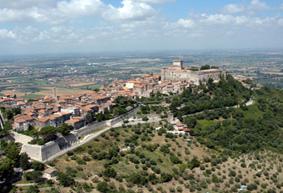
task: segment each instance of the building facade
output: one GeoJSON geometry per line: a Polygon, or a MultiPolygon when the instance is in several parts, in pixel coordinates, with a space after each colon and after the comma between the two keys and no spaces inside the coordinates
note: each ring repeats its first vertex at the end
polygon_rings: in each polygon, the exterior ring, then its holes
{"type": "Polygon", "coordinates": [[[219,69],[215,69],[199,70],[195,71],[191,70],[190,69],[183,66],[183,61],[181,60],[174,60],[172,64],[172,65],[162,69],[161,72],[161,81],[185,81],[189,82],[193,84],[199,84],[200,81],[205,81],[209,79],[210,78],[214,80],[219,80],[222,73],[223,72],[219,69]]]}

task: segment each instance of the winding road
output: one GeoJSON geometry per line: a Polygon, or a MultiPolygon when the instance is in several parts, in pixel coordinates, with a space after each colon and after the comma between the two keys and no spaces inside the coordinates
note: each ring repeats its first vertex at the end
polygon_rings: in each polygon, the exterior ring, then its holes
{"type": "MultiPolygon", "coordinates": [[[[64,149],[56,154],[53,155],[43,162],[44,163],[51,161],[55,159],[60,156],[64,155],[64,154],[77,148],[93,140],[101,135],[106,132],[112,129],[113,128],[121,127],[124,123],[125,122],[121,121],[112,126],[106,127],[100,130],[94,132],[85,136],[80,140],[76,142],[71,146],[65,149],[64,149]]],[[[146,121],[142,121],[141,119],[133,119],[133,121],[129,123],[127,124],[129,125],[135,125],[145,123],[151,123],[158,122],[162,119],[160,117],[156,116],[149,116],[148,119],[150,120],[146,121]]]]}
{"type": "MultiPolygon", "coordinates": [[[[200,113],[215,111],[213,110],[222,109],[220,108],[216,108],[212,109],[205,110],[198,112],[185,115],[181,116],[183,117],[187,117],[202,114],[200,113]]],[[[253,99],[249,99],[249,102],[248,100],[245,104],[244,102],[245,106],[250,106],[254,104],[254,100],[253,99]]],[[[240,108],[240,105],[236,105],[232,106],[223,107],[227,109],[232,108],[240,108]]]]}

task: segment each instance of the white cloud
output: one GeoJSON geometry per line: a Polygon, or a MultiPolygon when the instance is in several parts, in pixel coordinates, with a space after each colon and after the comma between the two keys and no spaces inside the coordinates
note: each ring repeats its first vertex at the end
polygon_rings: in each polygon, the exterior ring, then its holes
{"type": "Polygon", "coordinates": [[[55,2],[55,0],[49,0],[49,4],[47,0],[30,0],[22,1],[18,5],[16,0],[7,1],[7,0],[0,0],[0,2],[2,1],[2,9],[0,5],[0,22],[9,22],[29,20],[40,21],[40,22],[45,21],[56,24],[63,21],[67,21],[72,18],[78,18],[84,16],[92,16],[96,15],[105,19],[110,20],[143,20],[149,18],[157,13],[153,6],[157,4],[165,3],[173,0],[121,0],[121,7],[115,7],[110,4],[106,5],[102,0],[62,0],[55,2]]]}
{"type": "MultiPolygon", "coordinates": [[[[55,3],[49,4],[45,6],[47,7],[42,7],[43,4],[36,3],[32,0],[24,1],[27,3],[20,5],[16,6],[15,2],[16,1],[12,0],[7,7],[0,9],[0,22],[31,21],[41,22],[44,21],[51,23],[56,23],[61,22],[69,18],[79,17],[87,15],[94,15],[103,9],[105,9],[105,5],[103,4],[101,0],[72,0],[68,1],[66,0],[55,3]]],[[[39,2],[47,2],[44,0],[39,0],[39,2]]],[[[49,2],[54,1],[52,0],[49,2]]]]}
{"type": "MultiPolygon", "coordinates": [[[[108,50],[116,46],[117,49],[124,49],[124,43],[129,49],[145,46],[142,48],[154,47],[167,48],[166,45],[171,48],[171,44],[176,47],[184,45],[183,42],[199,41],[196,46],[203,44],[204,47],[215,40],[217,46],[218,41],[223,40],[223,46],[228,39],[224,37],[238,36],[239,41],[263,32],[270,36],[269,32],[277,30],[275,34],[282,34],[283,26],[283,17],[275,16],[264,16],[260,14],[254,14],[268,6],[261,1],[253,0],[246,4],[228,4],[219,12],[200,14],[190,14],[190,17],[182,17],[175,20],[171,21],[159,14],[158,6],[163,3],[172,2],[175,0],[121,0],[121,5],[117,6],[106,4],[104,0],[4,0],[0,0],[0,24],[4,26],[6,23],[14,27],[10,30],[6,29],[0,29],[0,43],[6,39],[12,39],[15,45],[24,45],[23,50],[29,50],[25,47],[43,47],[45,52],[45,47],[57,49],[72,49],[77,50],[84,49],[88,51],[89,49],[98,50],[102,47],[108,50]],[[21,25],[14,24],[13,22],[20,22],[21,25]],[[4,7],[2,3],[8,2],[4,7]]],[[[282,36],[277,36],[277,40],[282,42],[282,36]]],[[[267,38],[274,38],[267,36],[261,36],[267,38]]]]}
{"type": "Polygon", "coordinates": [[[16,9],[23,9],[35,7],[47,7],[56,5],[56,0],[0,0],[0,10],[1,8],[16,9]]]}
{"type": "Polygon", "coordinates": [[[5,9],[0,9],[0,22],[5,22],[22,21],[30,21],[28,20],[42,21],[47,20],[47,16],[39,9],[35,7],[27,10],[18,10],[3,8],[5,9]]]}
{"type": "Polygon", "coordinates": [[[137,3],[138,1],[150,4],[159,4],[171,2],[176,1],[174,0],[136,0],[137,3]]]}
{"type": "Polygon", "coordinates": [[[12,31],[5,29],[0,29],[0,39],[15,39],[16,38],[16,34],[12,31]]]}
{"type": "Polygon", "coordinates": [[[269,7],[264,1],[258,0],[251,0],[249,4],[246,5],[242,4],[229,4],[225,6],[224,7],[223,9],[224,13],[231,14],[244,13],[242,12],[252,13],[265,10],[269,8],[269,7]]]}
{"type": "Polygon", "coordinates": [[[192,28],[194,25],[194,21],[191,19],[184,19],[182,18],[178,20],[177,23],[179,25],[185,28],[192,28]]]}
{"type": "Polygon", "coordinates": [[[104,16],[106,19],[115,20],[143,20],[154,15],[155,13],[155,9],[154,11],[153,7],[146,3],[141,1],[129,0],[123,0],[122,2],[122,6],[117,8],[112,6],[111,5],[111,9],[107,11],[104,15],[104,16]]]}
{"type": "Polygon", "coordinates": [[[281,26],[283,26],[283,18],[279,18],[281,19],[278,19],[278,24],[281,26]]]}
{"type": "Polygon", "coordinates": [[[74,17],[84,15],[91,15],[95,14],[104,6],[102,2],[99,0],[73,0],[69,1],[62,1],[58,2],[56,10],[53,10],[60,13],[68,17],[74,17]]]}
{"type": "Polygon", "coordinates": [[[263,10],[268,8],[267,4],[264,2],[260,0],[251,0],[250,7],[252,10],[263,10]]]}
{"type": "Polygon", "coordinates": [[[233,4],[229,4],[224,7],[224,12],[227,13],[231,14],[243,12],[245,9],[246,8],[242,5],[233,4]]]}
{"type": "Polygon", "coordinates": [[[236,16],[224,14],[214,14],[206,15],[208,14],[203,14],[200,19],[200,22],[206,24],[243,24],[248,22],[248,18],[245,16],[236,16]]]}
{"type": "Polygon", "coordinates": [[[207,14],[195,15],[190,18],[186,18],[186,19],[183,18],[176,21],[177,25],[189,28],[193,27],[216,26],[214,25],[223,26],[237,26],[241,27],[243,26],[248,27],[269,26],[278,26],[278,25],[283,18],[279,17],[255,17],[251,16],[239,15],[223,14],[217,13],[215,14],[207,14]]]}

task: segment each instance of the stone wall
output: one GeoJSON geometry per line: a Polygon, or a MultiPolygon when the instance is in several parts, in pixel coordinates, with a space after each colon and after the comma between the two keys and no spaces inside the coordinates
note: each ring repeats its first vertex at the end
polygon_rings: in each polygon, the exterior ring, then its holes
{"type": "Polygon", "coordinates": [[[111,121],[103,121],[101,122],[93,123],[83,127],[77,130],[72,131],[71,133],[78,137],[78,138],[89,134],[100,128],[106,127],[111,125],[110,122],[111,121]]]}
{"type": "Polygon", "coordinates": [[[61,149],[60,149],[58,144],[53,141],[52,141],[48,143],[44,145],[43,145],[41,149],[42,159],[41,161],[47,160],[48,158],[57,153],[61,151],[61,149]]]}
{"type": "Polygon", "coordinates": [[[50,159],[53,155],[54,156],[60,152],[66,151],[64,150],[71,147],[77,142],[75,141],[82,137],[94,132],[96,130],[100,128],[109,127],[115,126],[118,123],[120,123],[124,121],[124,120],[134,116],[139,109],[139,107],[136,107],[136,108],[124,114],[113,119],[101,122],[94,123],[86,126],[78,130],[72,131],[70,135],[65,137],[63,137],[66,144],[63,148],[62,144],[60,149],[59,143],[58,139],[57,142],[53,141],[49,142],[42,146],[29,144],[27,143],[31,140],[29,136],[22,135],[15,132],[14,136],[17,140],[16,141],[23,144],[21,151],[22,152],[24,152],[28,154],[30,158],[38,161],[43,162],[50,159]]]}
{"type": "Polygon", "coordinates": [[[42,159],[41,146],[39,145],[23,144],[21,151],[21,153],[27,153],[30,158],[38,161],[43,161],[42,159]]]}
{"type": "Polygon", "coordinates": [[[183,80],[195,82],[197,83],[199,81],[199,77],[198,74],[192,71],[188,70],[176,70],[168,68],[169,69],[165,68],[167,69],[162,69],[161,74],[161,80],[164,81],[168,80],[173,81],[178,81],[183,80]]]}
{"type": "Polygon", "coordinates": [[[124,114],[114,118],[110,120],[99,122],[93,123],[86,126],[80,129],[73,131],[72,130],[72,135],[73,134],[78,137],[81,137],[89,134],[100,128],[106,127],[110,127],[115,125],[116,124],[120,122],[122,122],[127,119],[135,115],[139,109],[138,107],[124,114]]]}
{"type": "Polygon", "coordinates": [[[0,125],[1,129],[4,129],[4,116],[2,115],[2,111],[0,109],[0,125]]]}
{"type": "Polygon", "coordinates": [[[41,146],[42,145],[24,144],[23,145],[21,150],[22,154],[23,152],[28,154],[30,158],[41,162],[47,159],[51,156],[61,151],[58,144],[53,141],[47,143],[46,144],[41,146]]]}
{"type": "Polygon", "coordinates": [[[29,136],[25,135],[12,131],[11,134],[11,135],[14,139],[16,143],[17,142],[23,144],[28,144],[33,138],[29,136]]]}

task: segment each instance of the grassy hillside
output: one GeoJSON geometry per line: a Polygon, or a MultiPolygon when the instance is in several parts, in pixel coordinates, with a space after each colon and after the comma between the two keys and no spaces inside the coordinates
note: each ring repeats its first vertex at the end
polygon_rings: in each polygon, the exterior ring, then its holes
{"type": "Polygon", "coordinates": [[[59,158],[50,164],[57,168],[58,172],[58,182],[48,184],[42,184],[41,192],[85,192],[118,193],[172,193],[176,192],[191,193],[199,192],[226,193],[238,192],[242,188],[246,192],[283,193],[283,174],[282,170],[283,164],[283,91],[265,88],[255,91],[248,90],[231,77],[226,78],[217,83],[209,82],[198,87],[186,89],[181,95],[164,96],[157,93],[147,100],[147,105],[141,109],[141,114],[152,113],[158,113],[165,119],[159,123],[143,124],[115,128],[87,144],[59,158]],[[191,136],[176,136],[166,131],[172,130],[173,125],[165,120],[169,112],[168,105],[172,113],[192,129],[191,136]],[[253,104],[246,106],[246,102],[253,99],[253,104]],[[157,100],[161,107],[158,109],[157,100]]]}
{"type": "MultiPolygon", "coordinates": [[[[232,156],[218,151],[212,150],[200,144],[193,138],[174,136],[152,129],[160,125],[146,125],[114,129],[85,146],[60,158],[53,163],[58,170],[68,176],[75,180],[70,187],[65,187],[58,185],[59,192],[113,192],[117,193],[132,192],[145,192],[149,193],[154,192],[164,193],[175,192],[182,192],[186,193],[191,192],[237,192],[241,185],[247,185],[250,192],[278,192],[282,190],[283,178],[282,173],[283,161],[283,155],[269,151],[260,151],[232,156]],[[132,147],[128,149],[124,147],[132,147]]],[[[166,131],[166,123],[162,126],[166,131]]]]}
{"type": "Polygon", "coordinates": [[[220,150],[223,149],[228,149],[233,153],[234,151],[243,153],[261,149],[271,149],[279,152],[283,152],[283,133],[282,129],[283,125],[283,92],[280,90],[275,90],[263,89],[256,92],[254,96],[255,103],[249,107],[243,106],[240,108],[235,108],[224,111],[225,116],[222,114],[217,114],[213,117],[204,119],[200,115],[195,117],[198,123],[193,130],[194,135],[198,138],[200,142],[209,147],[220,150]]]}

